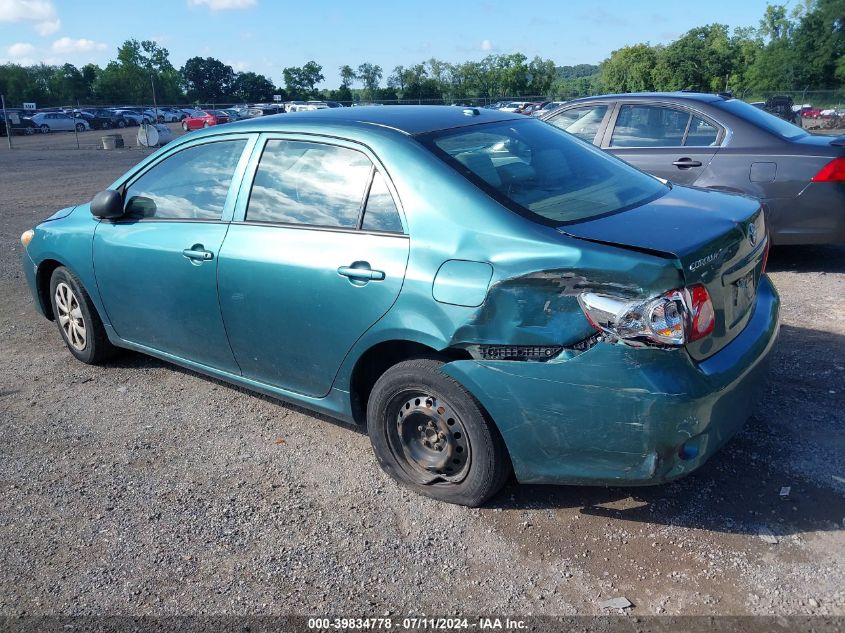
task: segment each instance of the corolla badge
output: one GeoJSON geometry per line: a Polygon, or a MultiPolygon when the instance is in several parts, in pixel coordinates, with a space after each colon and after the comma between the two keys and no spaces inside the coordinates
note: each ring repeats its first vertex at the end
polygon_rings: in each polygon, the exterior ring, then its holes
{"type": "Polygon", "coordinates": [[[750,243],[752,247],[756,245],[757,241],[757,227],[753,222],[748,224],[748,238],[750,243]]]}
{"type": "Polygon", "coordinates": [[[693,262],[689,266],[689,271],[695,271],[700,268],[715,261],[719,256],[722,250],[719,250],[693,262]]]}

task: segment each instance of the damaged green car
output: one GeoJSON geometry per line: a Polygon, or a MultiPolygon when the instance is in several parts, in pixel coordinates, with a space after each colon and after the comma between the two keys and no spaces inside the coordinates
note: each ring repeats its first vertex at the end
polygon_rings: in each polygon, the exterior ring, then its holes
{"type": "Polygon", "coordinates": [[[669,185],[537,119],[475,108],[398,106],[336,109],[254,119],[185,135],[145,160],[88,203],[60,211],[22,236],[26,274],[38,309],[55,322],[71,353],[87,364],[105,362],[119,348],[131,348],[367,428],[380,466],[396,480],[422,494],[458,504],[478,506],[498,491],[512,473],[523,483],[650,485],[681,477],[701,465],[743,425],[761,392],[778,327],[779,298],[764,271],[769,244],[763,208],[752,198],[669,185]]]}

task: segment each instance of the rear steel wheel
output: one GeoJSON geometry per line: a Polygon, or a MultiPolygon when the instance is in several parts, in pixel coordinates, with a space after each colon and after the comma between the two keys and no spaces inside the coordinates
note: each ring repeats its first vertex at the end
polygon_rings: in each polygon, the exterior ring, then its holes
{"type": "MultiPolygon", "coordinates": [[[[459,415],[446,400],[427,393],[416,393],[411,395],[409,399],[399,406],[395,431],[389,439],[395,451],[401,451],[408,464],[417,470],[422,477],[427,478],[432,482],[438,479],[454,483],[462,480],[469,468],[471,457],[471,448],[468,434],[459,415]]],[[[409,394],[397,396],[400,401],[409,394]]]]}
{"type": "Polygon", "coordinates": [[[452,503],[475,507],[483,503],[501,489],[511,472],[509,456],[498,430],[473,396],[465,387],[442,371],[444,361],[433,356],[402,361],[391,367],[376,381],[367,401],[367,418],[368,432],[375,455],[382,469],[397,481],[420,494],[452,503]]]}

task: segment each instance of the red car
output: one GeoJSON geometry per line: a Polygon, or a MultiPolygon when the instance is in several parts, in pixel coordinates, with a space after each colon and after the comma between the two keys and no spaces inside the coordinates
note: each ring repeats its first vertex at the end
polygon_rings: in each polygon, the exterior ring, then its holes
{"type": "Polygon", "coordinates": [[[182,130],[189,131],[229,122],[229,116],[223,112],[215,110],[203,111],[203,116],[189,116],[182,121],[182,130]]]}

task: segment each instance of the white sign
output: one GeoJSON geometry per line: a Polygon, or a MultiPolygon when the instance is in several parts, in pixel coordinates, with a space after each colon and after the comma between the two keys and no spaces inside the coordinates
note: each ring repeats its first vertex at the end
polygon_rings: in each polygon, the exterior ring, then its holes
{"type": "Polygon", "coordinates": [[[282,96],[280,95],[273,95],[273,98],[274,102],[281,102],[282,98],[282,96]]]}
{"type": "Polygon", "coordinates": [[[36,103],[32,102],[24,102],[23,105],[23,109],[26,110],[36,110],[36,103]]]}

